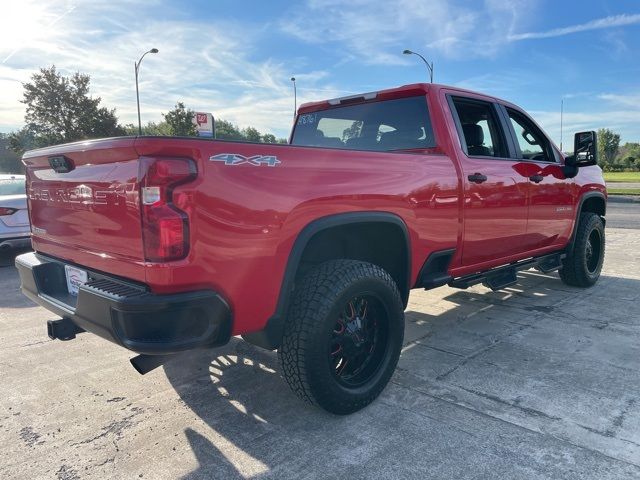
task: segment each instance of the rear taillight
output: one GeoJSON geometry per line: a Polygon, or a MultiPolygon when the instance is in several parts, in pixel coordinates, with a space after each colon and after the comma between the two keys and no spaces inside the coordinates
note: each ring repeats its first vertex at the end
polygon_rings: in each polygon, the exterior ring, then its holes
{"type": "Polygon", "coordinates": [[[196,165],[192,160],[180,158],[141,158],[141,203],[142,225],[145,259],[151,262],[162,262],[182,259],[186,257],[189,251],[189,220],[187,214],[173,203],[173,189],[177,186],[188,182],[196,178],[196,165]]]}
{"type": "Polygon", "coordinates": [[[0,216],[12,215],[19,209],[5,207],[0,207],[0,216]]]}

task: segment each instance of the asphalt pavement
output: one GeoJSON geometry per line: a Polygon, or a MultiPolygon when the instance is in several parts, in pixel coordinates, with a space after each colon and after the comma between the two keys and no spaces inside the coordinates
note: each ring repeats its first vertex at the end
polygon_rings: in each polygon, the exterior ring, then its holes
{"type": "Polygon", "coordinates": [[[606,214],[607,227],[612,228],[624,228],[640,230],[640,198],[628,198],[611,196],[607,206],[607,216],[606,214]]]}
{"type": "Polygon", "coordinates": [[[607,254],[602,278],[594,288],[584,290],[563,286],[556,274],[544,275],[536,271],[521,272],[518,284],[497,293],[480,286],[464,290],[447,288],[412,292],[406,316],[406,341],[397,372],[380,398],[366,409],[348,417],[333,416],[300,402],[288,389],[279,372],[276,355],[235,339],[223,348],[186,354],[143,377],[128,364],[129,352],[87,333],[67,342],[48,340],[44,324],[55,316],[20,295],[17,274],[12,265],[0,269],[0,366],[2,394],[0,401],[0,479],[172,479],[176,478],[373,479],[636,479],[640,478],[640,233],[636,226],[638,206],[608,205],[607,254]]]}

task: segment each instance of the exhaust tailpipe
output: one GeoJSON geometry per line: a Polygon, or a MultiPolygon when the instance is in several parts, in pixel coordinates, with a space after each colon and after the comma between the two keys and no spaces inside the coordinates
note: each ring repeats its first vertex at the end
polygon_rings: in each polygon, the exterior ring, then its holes
{"type": "Polygon", "coordinates": [[[159,367],[175,356],[175,354],[161,355],[151,355],[141,354],[137,356],[130,359],[130,362],[135,370],[142,375],[143,375],[159,367]]]}

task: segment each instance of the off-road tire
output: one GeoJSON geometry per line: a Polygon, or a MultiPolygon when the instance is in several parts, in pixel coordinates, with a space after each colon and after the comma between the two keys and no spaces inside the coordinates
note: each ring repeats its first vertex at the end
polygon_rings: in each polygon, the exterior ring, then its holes
{"type": "MultiPolygon", "coordinates": [[[[382,392],[395,370],[402,346],[404,333],[404,307],[396,283],[385,270],[373,264],[351,260],[332,260],[319,265],[309,272],[295,288],[285,325],[283,338],[278,353],[284,377],[292,390],[304,401],[317,405],[331,413],[344,415],[357,411],[368,405],[382,392]],[[364,384],[355,386],[345,385],[338,376],[330,355],[332,338],[336,333],[335,328],[337,320],[348,305],[352,305],[350,298],[361,298],[357,295],[370,296],[379,305],[377,309],[386,315],[386,339],[377,345],[379,361],[369,363],[367,368],[371,371],[371,378],[363,380],[364,384]],[[382,351],[379,345],[386,345],[382,351]]],[[[374,321],[372,325],[382,325],[380,321],[374,321]]]]}
{"type": "Polygon", "coordinates": [[[597,213],[585,212],[580,215],[573,248],[563,260],[559,273],[561,280],[567,285],[584,288],[593,286],[599,278],[604,260],[605,246],[605,230],[603,220],[597,213]]]}

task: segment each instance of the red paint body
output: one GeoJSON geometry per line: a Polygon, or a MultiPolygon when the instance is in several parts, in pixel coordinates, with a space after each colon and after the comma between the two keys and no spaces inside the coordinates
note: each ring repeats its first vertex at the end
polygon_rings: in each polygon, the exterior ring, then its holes
{"type": "MultiPolygon", "coordinates": [[[[302,229],[316,219],[342,212],[381,211],[396,214],[407,224],[411,248],[411,286],[431,251],[456,248],[449,272],[454,278],[535,255],[559,250],[569,242],[580,196],[595,189],[606,194],[601,170],[597,166],[581,168],[575,178],[565,179],[560,164],[502,159],[472,158],[464,154],[446,97],[447,93],[511,105],[490,97],[437,85],[420,84],[379,92],[376,101],[418,94],[426,95],[437,146],[431,149],[389,153],[325,148],[152,137],[109,139],[70,144],[29,152],[25,156],[34,249],[69,262],[147,284],[153,292],[160,294],[212,288],[227,300],[233,312],[233,335],[261,330],[275,310],[285,270],[294,241],[302,229]],[[174,204],[188,215],[190,230],[190,250],[186,259],[164,263],[149,263],[144,260],[140,207],[139,157],[168,157],[189,158],[196,162],[197,178],[173,190],[174,204]],[[233,166],[209,160],[211,156],[223,153],[276,156],[281,163],[274,167],[243,164],[233,166]],[[64,155],[75,163],[75,171],[56,174],[47,163],[50,155],[64,155]],[[467,175],[477,172],[487,175],[488,181],[479,185],[468,182],[467,175]],[[533,174],[545,175],[538,185],[528,179],[533,174]]],[[[329,107],[326,101],[301,106],[299,114],[329,107]]]]}

